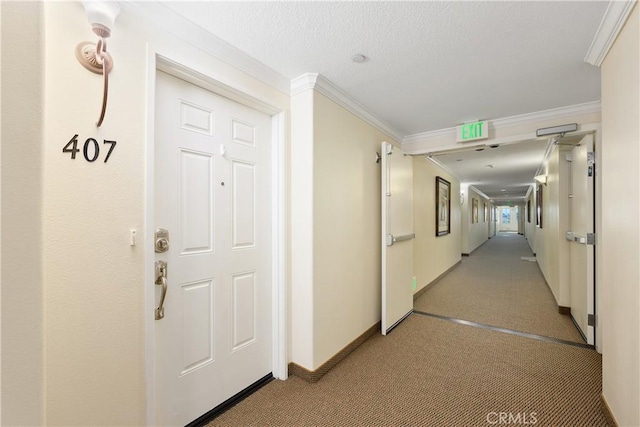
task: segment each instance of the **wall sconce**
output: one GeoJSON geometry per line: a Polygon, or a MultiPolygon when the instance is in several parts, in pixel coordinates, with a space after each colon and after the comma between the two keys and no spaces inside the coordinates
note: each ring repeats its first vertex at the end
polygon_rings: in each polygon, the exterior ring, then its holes
{"type": "Polygon", "coordinates": [[[547,183],[547,175],[538,175],[534,177],[534,180],[542,184],[546,185],[547,183]]]}
{"type": "Polygon", "coordinates": [[[76,57],[82,66],[94,73],[103,75],[104,86],[102,108],[100,116],[96,126],[100,127],[104,119],[107,104],[108,90],[108,77],[109,73],[113,67],[113,61],[111,56],[107,51],[106,38],[110,37],[112,28],[115,20],[120,11],[118,3],[114,1],[94,1],[82,1],[89,22],[93,31],[99,38],[98,43],[86,42],[82,42],[77,45],[76,50],[76,57]]]}

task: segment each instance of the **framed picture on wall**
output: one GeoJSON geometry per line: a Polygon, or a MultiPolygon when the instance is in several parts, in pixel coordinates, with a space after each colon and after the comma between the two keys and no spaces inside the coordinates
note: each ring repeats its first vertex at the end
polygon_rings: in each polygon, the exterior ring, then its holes
{"type": "Polygon", "coordinates": [[[450,182],[441,177],[437,176],[436,181],[436,237],[450,234],[451,199],[451,186],[450,182]]]}
{"type": "Polygon", "coordinates": [[[536,191],[536,224],[539,228],[543,228],[543,194],[542,185],[538,184],[536,191]]]}
{"type": "Polygon", "coordinates": [[[474,198],[472,200],[472,223],[478,223],[478,200],[474,198]]]}

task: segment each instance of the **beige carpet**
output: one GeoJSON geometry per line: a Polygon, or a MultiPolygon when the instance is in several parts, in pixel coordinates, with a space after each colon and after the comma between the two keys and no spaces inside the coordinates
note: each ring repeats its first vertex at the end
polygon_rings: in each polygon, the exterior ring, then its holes
{"type": "Polygon", "coordinates": [[[416,310],[545,336],[583,343],[583,339],[568,315],[560,315],[555,301],[536,262],[526,261],[521,258],[533,256],[524,237],[513,233],[501,233],[489,240],[468,257],[463,257],[461,264],[417,299],[413,304],[416,310]]]}
{"type": "Polygon", "coordinates": [[[601,356],[593,350],[546,342],[471,327],[414,314],[385,337],[377,335],[367,341],[314,385],[292,376],[286,381],[273,381],[211,422],[211,426],[472,426],[505,425],[496,423],[501,415],[513,425],[533,424],[534,417],[536,426],[607,426],[606,419],[600,409],[601,375],[601,356]]]}
{"type": "MultiPolygon", "coordinates": [[[[413,313],[387,336],[374,335],[316,383],[312,384],[293,376],[286,381],[273,381],[211,422],[211,426],[467,426],[522,425],[579,427],[584,426],[608,426],[601,408],[601,356],[593,350],[493,331],[413,313]]],[[[581,338],[568,317],[560,315],[535,263],[521,260],[521,256],[532,256],[523,238],[514,234],[492,239],[416,301],[416,309],[490,325],[580,342],[581,338]]]]}

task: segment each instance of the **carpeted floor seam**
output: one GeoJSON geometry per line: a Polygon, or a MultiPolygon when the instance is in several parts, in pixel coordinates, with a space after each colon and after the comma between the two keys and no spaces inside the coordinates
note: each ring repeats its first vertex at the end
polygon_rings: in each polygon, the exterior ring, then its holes
{"type": "Polygon", "coordinates": [[[463,319],[459,319],[421,311],[415,309],[412,314],[427,316],[468,326],[500,332],[543,341],[583,348],[594,349],[594,346],[587,344],[564,340],[556,338],[539,335],[526,332],[503,328],[492,325],[488,325],[463,319]]]}

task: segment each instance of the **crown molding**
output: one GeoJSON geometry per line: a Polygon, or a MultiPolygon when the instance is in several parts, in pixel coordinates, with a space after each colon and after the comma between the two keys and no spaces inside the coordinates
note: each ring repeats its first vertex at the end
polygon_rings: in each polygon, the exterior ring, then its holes
{"type": "MultiPolygon", "coordinates": [[[[498,129],[535,123],[560,118],[593,113],[599,113],[601,109],[601,101],[593,101],[579,104],[517,115],[488,121],[491,129],[498,129]]],[[[402,140],[402,145],[419,143],[449,136],[455,138],[456,132],[456,127],[442,129],[405,136],[402,140]]]]}
{"type": "Polygon", "coordinates": [[[627,1],[611,0],[607,8],[585,57],[584,61],[595,66],[600,67],[605,58],[618,35],[622,29],[636,2],[635,0],[627,1]]]}
{"type": "Polygon", "coordinates": [[[291,97],[304,91],[312,89],[317,91],[379,130],[399,142],[403,140],[403,135],[383,121],[371,113],[362,105],[322,75],[317,73],[306,73],[292,80],[290,91],[291,97]]]}
{"type": "Polygon", "coordinates": [[[290,80],[276,71],[238,49],[234,46],[219,38],[204,29],[161,3],[155,2],[139,1],[133,2],[123,1],[119,3],[123,9],[140,19],[160,29],[169,33],[191,45],[227,63],[241,71],[263,82],[284,94],[289,95],[290,80]]]}
{"type": "Polygon", "coordinates": [[[529,198],[529,196],[532,192],[533,190],[533,186],[535,185],[531,184],[528,189],[524,198],[525,198],[525,200],[529,198]]]}
{"type": "Polygon", "coordinates": [[[445,165],[436,159],[430,156],[422,156],[425,160],[429,161],[446,172],[452,176],[459,182],[461,181],[458,175],[455,173],[445,165]]]}
{"type": "Polygon", "coordinates": [[[479,195],[485,198],[486,200],[491,201],[491,198],[484,193],[476,187],[473,185],[469,185],[468,188],[473,190],[474,191],[479,195]]]}
{"type": "Polygon", "coordinates": [[[294,96],[303,92],[307,90],[314,89],[317,83],[319,75],[318,73],[307,73],[291,80],[290,93],[291,96],[294,96]]]}
{"type": "Polygon", "coordinates": [[[544,121],[586,114],[597,113],[601,112],[601,103],[599,100],[590,102],[578,104],[535,112],[512,116],[494,120],[490,120],[490,124],[496,129],[529,124],[544,121]]]}

